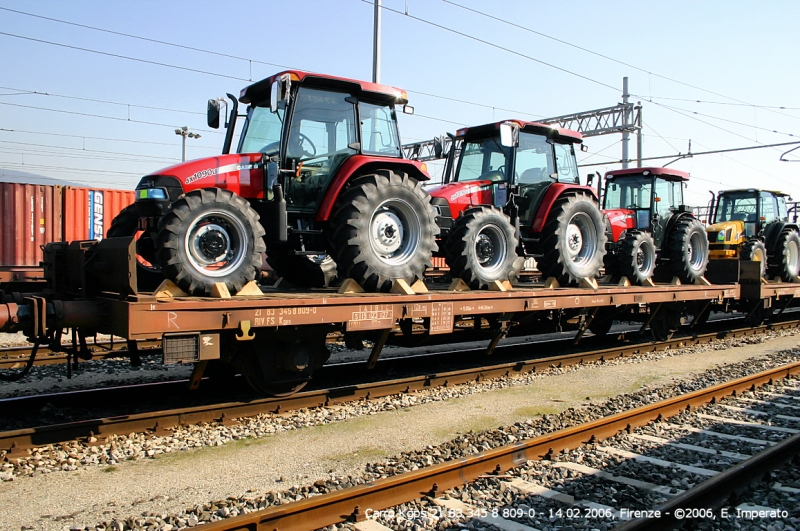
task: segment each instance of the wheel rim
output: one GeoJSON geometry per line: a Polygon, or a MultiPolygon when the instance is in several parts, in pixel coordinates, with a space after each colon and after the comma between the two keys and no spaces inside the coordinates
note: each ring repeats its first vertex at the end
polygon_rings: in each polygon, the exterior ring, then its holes
{"type": "Polygon", "coordinates": [[[705,234],[694,233],[691,236],[688,243],[687,249],[689,265],[691,269],[696,271],[702,269],[704,262],[704,258],[702,250],[704,249],[704,243],[708,240],[705,234]]]}
{"type": "Polygon", "coordinates": [[[415,255],[420,239],[420,218],[410,204],[397,198],[384,201],[375,210],[370,221],[369,232],[372,249],[383,262],[390,265],[400,265],[406,263],[415,255]]]}
{"type": "Polygon", "coordinates": [[[570,220],[566,232],[566,256],[573,262],[578,265],[584,265],[591,262],[597,250],[597,236],[594,223],[589,215],[585,213],[576,213],[570,220]]]}
{"type": "Polygon", "coordinates": [[[496,225],[492,224],[484,226],[475,239],[475,252],[477,261],[481,268],[488,273],[492,273],[500,269],[508,252],[504,235],[502,229],[496,225]]]}
{"type": "Polygon", "coordinates": [[[242,222],[227,212],[219,211],[214,211],[201,216],[188,227],[185,248],[191,266],[211,277],[222,277],[234,270],[244,261],[246,253],[247,232],[242,222]]]}
{"type": "Polygon", "coordinates": [[[800,250],[796,241],[789,241],[787,247],[787,267],[792,273],[796,275],[798,271],[798,264],[800,261],[800,250]]]}
{"type": "Polygon", "coordinates": [[[649,273],[654,266],[654,251],[648,242],[641,242],[636,253],[636,264],[639,272],[643,274],[649,273]]]}

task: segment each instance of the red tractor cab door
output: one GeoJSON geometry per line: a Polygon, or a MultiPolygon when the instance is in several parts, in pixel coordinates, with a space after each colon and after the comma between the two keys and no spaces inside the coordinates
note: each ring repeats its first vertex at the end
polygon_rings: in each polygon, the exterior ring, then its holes
{"type": "Polygon", "coordinates": [[[613,239],[615,243],[621,239],[623,231],[635,229],[651,231],[653,188],[653,176],[633,175],[625,175],[623,176],[607,176],[605,190],[603,197],[603,209],[607,215],[611,224],[613,239]]]}

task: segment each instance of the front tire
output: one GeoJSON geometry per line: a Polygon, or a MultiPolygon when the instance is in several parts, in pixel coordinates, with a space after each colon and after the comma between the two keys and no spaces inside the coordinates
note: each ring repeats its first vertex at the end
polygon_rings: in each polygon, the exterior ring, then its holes
{"type": "Polygon", "coordinates": [[[666,249],[669,259],[670,268],[674,276],[678,277],[682,282],[693,283],[704,275],[707,267],[709,257],[708,236],[703,226],[697,219],[685,218],[677,221],[667,238],[666,249]]]}
{"type": "Polygon", "coordinates": [[[165,276],[188,294],[204,296],[211,293],[215,283],[224,283],[231,293],[239,292],[246,283],[258,277],[265,245],[262,238],[265,232],[259,221],[259,216],[246,200],[230,191],[216,188],[191,191],[173,203],[171,209],[162,219],[159,225],[159,255],[165,276]]]}
{"type": "Polygon", "coordinates": [[[422,277],[427,267],[432,267],[431,254],[438,249],[434,238],[440,231],[435,222],[436,212],[430,201],[430,197],[417,181],[407,175],[387,170],[382,170],[373,174],[358,178],[339,198],[332,222],[333,232],[332,239],[341,278],[353,278],[367,291],[389,291],[395,279],[402,279],[411,284],[422,277]]]}
{"type": "Polygon", "coordinates": [[[548,215],[543,231],[542,242],[543,255],[539,261],[538,266],[544,277],[554,277],[561,285],[575,284],[580,278],[593,278],[597,276],[603,264],[603,258],[606,252],[607,237],[601,213],[596,202],[588,193],[578,193],[562,196],[556,201],[548,215]]]}
{"type": "Polygon", "coordinates": [[[495,281],[516,280],[524,260],[519,260],[516,251],[518,240],[508,217],[500,210],[494,207],[479,207],[466,210],[455,222],[446,241],[446,258],[452,277],[463,279],[471,289],[485,289],[495,281]]]}
{"type": "Polygon", "coordinates": [[[630,231],[620,244],[618,260],[620,274],[628,278],[633,284],[640,285],[645,281],[652,277],[655,269],[656,259],[655,243],[652,237],[649,233],[637,231],[630,231]]]}
{"type": "Polygon", "coordinates": [[[796,282],[800,281],[798,277],[800,273],[800,237],[795,229],[789,229],[781,232],[776,243],[774,252],[769,267],[770,274],[775,278],[779,278],[785,282],[796,282]]]}
{"type": "Polygon", "coordinates": [[[740,253],[740,260],[747,261],[759,262],[760,266],[760,272],[761,278],[765,276],[767,268],[767,252],[765,244],[761,240],[755,239],[743,244],[740,253]]]}

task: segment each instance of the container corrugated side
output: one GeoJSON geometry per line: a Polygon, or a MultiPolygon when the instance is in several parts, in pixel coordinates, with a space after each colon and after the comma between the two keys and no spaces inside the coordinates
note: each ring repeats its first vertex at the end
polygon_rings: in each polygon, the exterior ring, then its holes
{"type": "Polygon", "coordinates": [[[62,199],[63,187],[56,185],[47,185],[0,182],[0,218],[2,225],[0,232],[0,266],[37,266],[43,257],[41,246],[49,242],[63,240],[62,199]]]}
{"type": "Polygon", "coordinates": [[[63,201],[64,223],[64,241],[101,239],[105,236],[113,220],[121,210],[134,202],[135,195],[133,191],[109,189],[73,187],[64,187],[63,201]]]}

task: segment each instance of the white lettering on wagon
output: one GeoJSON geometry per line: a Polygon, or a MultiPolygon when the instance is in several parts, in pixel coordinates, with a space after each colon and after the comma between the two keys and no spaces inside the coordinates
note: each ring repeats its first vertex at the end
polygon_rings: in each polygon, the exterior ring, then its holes
{"type": "Polygon", "coordinates": [[[167,314],[167,318],[168,322],[167,326],[168,330],[170,328],[180,329],[179,325],[175,322],[178,316],[178,314],[174,312],[168,312],[167,314]]]}

